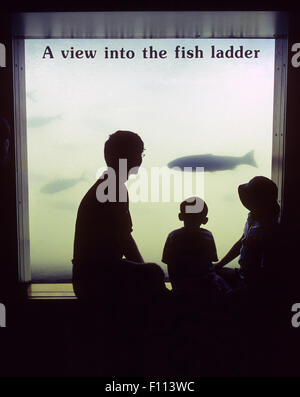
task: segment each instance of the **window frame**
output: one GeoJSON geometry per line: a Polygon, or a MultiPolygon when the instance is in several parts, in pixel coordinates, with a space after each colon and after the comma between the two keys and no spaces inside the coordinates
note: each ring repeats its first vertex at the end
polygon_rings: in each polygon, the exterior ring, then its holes
{"type": "Polygon", "coordinates": [[[31,281],[30,256],[29,210],[28,177],[27,142],[26,102],[25,71],[25,44],[24,39],[13,38],[13,78],[14,100],[15,151],[16,189],[17,234],[18,238],[18,281],[26,283],[31,281]]]}
{"type": "Polygon", "coordinates": [[[272,170],[271,177],[278,187],[278,201],[281,207],[281,211],[280,218],[282,218],[282,212],[284,208],[283,196],[284,186],[284,171],[285,149],[286,121],[286,109],[287,87],[287,76],[288,54],[288,39],[275,39],[275,49],[274,72],[274,91],[273,98],[274,96],[273,111],[273,127],[272,160],[272,170]]]}
{"type": "MultiPolygon", "coordinates": [[[[18,246],[18,278],[20,282],[31,283],[30,254],[29,213],[28,182],[27,139],[26,116],[25,64],[25,41],[26,37],[15,37],[13,40],[13,59],[14,71],[13,75],[14,85],[14,111],[15,133],[16,140],[15,144],[16,172],[16,194],[17,200],[16,204],[17,216],[18,246]]],[[[265,39],[274,39],[275,43],[273,109],[272,162],[272,169],[271,178],[278,185],[279,198],[279,202],[281,206],[281,216],[284,209],[283,197],[285,145],[287,82],[288,38],[265,37],[265,39]]],[[[253,37],[239,37],[242,39],[253,39],[253,37]]],[[[116,37],[110,39],[115,40],[116,37]]]]}

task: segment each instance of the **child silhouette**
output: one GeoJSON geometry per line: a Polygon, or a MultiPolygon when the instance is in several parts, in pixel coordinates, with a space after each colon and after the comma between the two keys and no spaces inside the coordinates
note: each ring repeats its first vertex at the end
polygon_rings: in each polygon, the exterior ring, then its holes
{"type": "Polygon", "coordinates": [[[278,220],[280,209],[279,205],[277,201],[278,191],[276,184],[271,180],[263,176],[256,176],[247,183],[243,184],[238,187],[238,192],[241,203],[250,211],[245,225],[243,235],[234,245],[221,261],[215,264],[216,271],[230,283],[232,287],[240,286],[241,282],[247,285],[257,286],[268,273],[268,278],[274,274],[277,270],[275,265],[276,259],[280,253],[277,246],[280,245],[280,232],[278,220]],[[240,269],[233,270],[223,267],[240,255],[239,261],[240,269]]]}
{"type": "Polygon", "coordinates": [[[200,226],[207,223],[208,208],[206,203],[200,197],[191,197],[180,204],[180,212],[178,216],[180,220],[184,222],[184,227],[172,231],[168,236],[164,247],[162,261],[167,264],[170,281],[174,292],[198,292],[203,288],[216,288],[220,291],[224,292],[228,289],[223,279],[215,274],[212,262],[217,261],[217,252],[213,236],[211,232],[200,226]]]}

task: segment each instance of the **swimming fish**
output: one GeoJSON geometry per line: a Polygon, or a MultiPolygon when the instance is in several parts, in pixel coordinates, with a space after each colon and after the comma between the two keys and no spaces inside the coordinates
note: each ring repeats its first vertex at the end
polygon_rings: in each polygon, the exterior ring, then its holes
{"type": "Polygon", "coordinates": [[[250,165],[254,167],[257,167],[254,157],[254,152],[253,150],[242,156],[219,156],[211,154],[199,155],[195,155],[183,157],[178,158],[168,163],[168,167],[171,168],[177,167],[183,171],[196,171],[196,167],[204,167],[204,171],[211,172],[227,170],[231,170],[239,165],[244,164],[250,165]]]}
{"type": "Polygon", "coordinates": [[[85,180],[84,176],[79,177],[81,178],[58,179],[54,180],[48,183],[41,188],[41,193],[52,194],[68,189],[74,186],[78,183],[83,180],[85,180]]]}
{"type": "Polygon", "coordinates": [[[30,91],[26,93],[27,99],[28,97],[31,101],[36,102],[38,101],[35,99],[35,92],[37,91],[30,91]]]}
{"type": "Polygon", "coordinates": [[[41,127],[48,124],[57,119],[61,119],[61,115],[56,115],[58,116],[46,117],[32,117],[28,119],[28,127],[35,128],[41,127]]]}

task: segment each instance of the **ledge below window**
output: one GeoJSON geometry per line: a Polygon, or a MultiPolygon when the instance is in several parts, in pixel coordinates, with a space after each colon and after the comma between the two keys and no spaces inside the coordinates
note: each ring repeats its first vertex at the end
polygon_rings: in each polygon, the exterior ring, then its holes
{"type": "MultiPolygon", "coordinates": [[[[77,299],[74,293],[73,287],[71,283],[53,283],[49,284],[39,283],[33,283],[28,286],[28,291],[27,289],[29,299],[77,299]]],[[[171,285],[169,281],[165,283],[167,289],[172,290],[171,285]]]]}
{"type": "Polygon", "coordinates": [[[73,286],[71,283],[53,283],[49,284],[39,283],[33,283],[29,285],[27,292],[28,292],[28,299],[77,299],[74,293],[73,286]]]}

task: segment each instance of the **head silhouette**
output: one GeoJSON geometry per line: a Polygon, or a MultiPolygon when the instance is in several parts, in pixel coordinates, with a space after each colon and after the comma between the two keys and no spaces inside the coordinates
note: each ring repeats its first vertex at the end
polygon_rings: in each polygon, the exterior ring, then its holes
{"type": "Polygon", "coordinates": [[[180,205],[180,212],[178,216],[180,220],[184,222],[184,226],[191,228],[196,228],[201,226],[201,224],[206,224],[208,220],[207,216],[208,212],[208,208],[205,202],[201,198],[197,197],[191,197],[183,201],[180,205]]]}
{"type": "Polygon", "coordinates": [[[10,128],[6,119],[0,117],[0,163],[3,164],[8,161],[9,151],[10,128]]]}
{"type": "Polygon", "coordinates": [[[270,179],[266,177],[262,176],[257,176],[253,178],[247,183],[240,185],[238,188],[238,193],[241,201],[243,205],[261,220],[276,220],[278,217],[280,209],[279,205],[277,201],[278,193],[278,189],[276,184],[270,179]]]}
{"type": "Polygon", "coordinates": [[[133,132],[129,131],[125,131],[119,130],[109,136],[109,139],[105,143],[104,150],[104,154],[105,160],[108,166],[118,171],[119,169],[119,160],[123,159],[127,161],[127,170],[129,171],[133,168],[137,167],[136,172],[142,161],[142,157],[144,149],[144,144],[142,140],[139,135],[133,132]]]}

